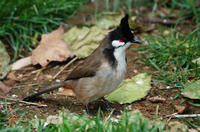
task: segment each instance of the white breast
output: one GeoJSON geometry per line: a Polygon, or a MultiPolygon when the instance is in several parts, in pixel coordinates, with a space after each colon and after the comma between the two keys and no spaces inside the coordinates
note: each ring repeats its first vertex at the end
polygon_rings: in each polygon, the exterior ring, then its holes
{"type": "Polygon", "coordinates": [[[123,51],[118,52],[118,50],[116,50],[115,52],[114,50],[114,55],[117,61],[117,65],[116,68],[112,68],[108,63],[103,65],[102,65],[101,69],[103,69],[97,73],[99,77],[100,75],[102,79],[102,84],[100,88],[98,93],[99,97],[102,96],[104,96],[110,93],[115,90],[118,86],[123,80],[126,73],[126,61],[125,50],[123,51]],[[99,94],[100,93],[102,94],[99,94]]]}

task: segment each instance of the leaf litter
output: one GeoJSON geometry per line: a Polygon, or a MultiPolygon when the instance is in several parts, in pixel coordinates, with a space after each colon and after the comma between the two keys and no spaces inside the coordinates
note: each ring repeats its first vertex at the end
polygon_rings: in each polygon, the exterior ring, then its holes
{"type": "Polygon", "coordinates": [[[68,31],[64,34],[64,40],[69,43],[69,44],[71,47],[74,54],[79,58],[84,58],[88,56],[98,47],[101,42],[105,37],[106,33],[104,32],[106,31],[101,28],[97,26],[92,26],[91,28],[85,27],[78,28],[79,27],[75,27],[77,26],[73,27],[68,31]]]}
{"type": "Polygon", "coordinates": [[[41,41],[40,41],[38,46],[32,51],[32,55],[28,57],[23,58],[17,61],[13,64],[12,65],[12,70],[18,70],[27,66],[40,64],[42,67],[46,67],[50,62],[55,61],[62,62],[68,59],[68,58],[72,58],[74,55],[70,47],[67,42],[66,43],[63,39],[64,30],[62,26],[59,27],[59,28],[55,30],[50,33],[44,34],[41,37],[41,41]]]}
{"type": "Polygon", "coordinates": [[[0,80],[4,79],[9,72],[11,68],[9,64],[10,62],[10,57],[7,52],[5,47],[2,41],[0,41],[0,80]]]}
{"type": "MultiPolygon", "coordinates": [[[[133,109],[136,108],[138,108],[142,110],[145,115],[146,116],[151,118],[152,117],[154,113],[154,109],[155,105],[151,103],[147,102],[144,101],[146,100],[141,100],[132,104],[133,109]]],[[[58,107],[57,104],[62,104],[62,106],[66,104],[60,100],[60,97],[57,97],[56,103],[51,101],[49,104],[47,100],[47,102],[50,108],[49,107],[47,111],[46,109],[46,112],[50,112],[52,107],[53,110],[54,109],[56,108],[61,109],[61,107],[58,107]],[[58,103],[61,101],[63,103],[58,103]]],[[[161,104],[160,108],[164,107],[163,108],[161,112],[161,117],[162,115],[162,113],[169,113],[173,111],[169,107],[166,112],[166,109],[170,103],[169,102],[168,103],[169,99],[167,99],[166,104],[161,104]]],[[[157,92],[158,90],[163,96],[167,96],[167,97],[171,96],[175,96],[177,90],[173,90],[168,93],[162,93],[161,90],[156,89],[157,92]]],[[[77,54],[73,53],[78,56],[80,57],[78,58],[83,58],[87,57],[89,52],[82,54],[83,52],[80,50],[77,54]]],[[[133,64],[129,62],[132,67],[132,69],[137,69],[138,67],[138,71],[141,72],[143,68],[137,64],[138,66],[137,68],[133,66],[133,64]]],[[[128,72],[127,75],[129,78],[133,76],[133,72],[128,72]]],[[[149,94],[154,97],[155,96],[158,94],[156,92],[154,93],[150,92],[149,94]]],[[[178,98],[177,100],[173,100],[173,103],[175,103],[179,102],[178,98]]],[[[75,47],[77,46],[73,46],[76,48],[72,48],[72,52],[73,50],[74,49],[80,49],[75,47]]],[[[76,108],[72,108],[72,111],[76,111],[76,108]]],[[[153,87],[154,90],[150,90],[152,91],[156,91],[155,90],[155,87],[153,87]]],[[[96,48],[93,47],[91,51],[90,52],[96,48]]],[[[129,54],[128,56],[131,57],[129,56],[133,57],[133,56],[129,54]]],[[[28,77],[26,78],[32,78],[32,76],[28,77]]],[[[118,106],[119,109],[121,109],[121,105],[120,107],[118,106]]],[[[131,68],[129,67],[128,67],[129,69],[131,68]]],[[[73,99],[72,102],[74,101],[73,99]]],[[[74,104],[76,104],[75,102],[74,104]]],[[[76,105],[75,107],[77,107],[76,105]]],[[[66,103],[66,100],[65,101],[66,103]]],[[[83,110],[83,107],[82,108],[83,110]]]]}
{"type": "Polygon", "coordinates": [[[61,61],[59,62],[66,60],[66,59],[74,56],[74,55],[71,50],[70,46],[63,40],[63,36],[64,30],[62,26],[61,26],[56,30],[48,34],[43,34],[42,37],[41,41],[39,42],[39,46],[35,49],[32,52],[31,61],[33,65],[39,64],[44,67],[48,65],[51,61],[61,61]]]}
{"type": "Polygon", "coordinates": [[[200,99],[200,80],[194,81],[193,79],[192,81],[185,84],[184,88],[183,88],[181,93],[182,95],[191,99],[200,99]]]}
{"type": "Polygon", "coordinates": [[[116,90],[107,96],[105,97],[108,101],[112,102],[116,102],[122,104],[127,103],[131,103],[135,101],[145,97],[148,93],[148,92],[151,88],[151,76],[146,73],[142,73],[135,76],[130,79],[127,79],[122,82],[116,90]]]}

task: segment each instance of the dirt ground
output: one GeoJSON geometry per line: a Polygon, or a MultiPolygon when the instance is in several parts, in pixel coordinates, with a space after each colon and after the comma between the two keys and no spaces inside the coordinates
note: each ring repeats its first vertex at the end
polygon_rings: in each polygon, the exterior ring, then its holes
{"type": "MultiPolygon", "coordinates": [[[[52,76],[54,76],[68,61],[61,63],[52,63],[46,68],[42,71],[39,71],[40,67],[28,67],[13,73],[18,79],[15,83],[13,89],[10,91],[9,96],[17,95],[17,98],[22,99],[30,94],[45,88],[50,85],[57,83],[56,81],[60,80],[61,81],[65,79],[70,71],[82,60],[78,60],[71,65],[58,76],[56,80],[51,80],[52,76]]],[[[184,100],[181,96],[175,99],[173,98],[179,93],[179,89],[162,90],[156,86],[152,82],[152,88],[146,97],[141,100],[134,102],[130,104],[123,105],[117,104],[109,104],[117,110],[121,110],[125,109],[125,108],[130,105],[132,111],[137,109],[141,111],[145,116],[151,119],[155,118],[156,107],[160,106],[158,110],[158,115],[160,119],[166,119],[167,121],[166,115],[170,115],[177,112],[173,106],[178,105],[184,100]],[[158,96],[166,99],[166,101],[160,102],[152,102],[147,98],[158,96]]],[[[54,91],[49,94],[42,95],[36,100],[34,102],[48,105],[45,107],[40,107],[32,105],[28,105],[21,103],[17,103],[13,105],[12,109],[20,107],[20,111],[16,112],[16,116],[20,116],[22,112],[26,112],[25,120],[33,119],[36,114],[39,117],[44,118],[52,114],[57,114],[60,109],[64,108],[68,109],[72,112],[83,114],[85,110],[85,106],[80,103],[75,97],[68,97],[61,95],[57,95],[58,91],[54,91]]],[[[127,71],[126,78],[129,78],[139,73],[147,72],[149,74],[155,74],[157,71],[141,63],[142,55],[136,51],[131,50],[139,45],[132,45],[127,51],[127,71]]],[[[95,115],[99,107],[103,110],[105,115],[108,113],[105,108],[105,104],[102,100],[98,100],[91,103],[89,107],[91,114],[95,115]]],[[[188,114],[194,113],[199,113],[200,111],[196,108],[185,103],[181,106],[185,106],[187,110],[185,112],[188,114]]],[[[9,80],[4,80],[5,83],[11,81],[9,80]]]]}
{"type": "MultiPolygon", "coordinates": [[[[8,96],[12,96],[16,95],[18,99],[22,99],[27,96],[35,92],[45,88],[50,85],[54,84],[65,79],[72,69],[79,63],[84,60],[78,60],[71,65],[66,69],[54,80],[50,79],[70,60],[62,63],[56,63],[54,62],[47,66],[44,70],[40,71],[41,67],[37,66],[33,67],[28,67],[13,73],[16,78],[17,78],[15,82],[8,79],[3,81],[8,84],[13,83],[14,85],[8,96]]],[[[151,119],[155,118],[156,109],[159,105],[158,113],[158,117],[161,119],[167,120],[171,118],[165,118],[165,117],[174,113],[178,111],[175,110],[175,105],[178,105],[185,100],[181,95],[174,99],[174,98],[180,91],[180,89],[174,88],[165,90],[161,90],[162,86],[156,85],[153,83],[154,77],[152,77],[152,88],[146,97],[138,101],[134,102],[130,104],[123,105],[117,104],[111,104],[112,108],[114,108],[118,110],[122,110],[128,106],[131,106],[131,110],[135,110],[137,109],[141,111],[145,116],[151,119]],[[162,102],[153,102],[149,101],[149,97],[155,97],[157,96],[161,97],[166,100],[162,102]]],[[[86,107],[80,103],[75,97],[68,97],[57,94],[57,90],[48,94],[41,95],[39,99],[34,101],[34,102],[48,105],[45,107],[40,107],[32,105],[27,105],[23,103],[16,103],[12,105],[12,109],[20,107],[20,110],[16,111],[16,116],[21,116],[22,112],[26,112],[25,116],[25,120],[33,119],[35,115],[42,118],[46,117],[49,115],[55,114],[64,107],[64,108],[68,109],[72,112],[83,114],[86,107]]],[[[129,78],[137,74],[146,72],[151,75],[159,73],[154,69],[149,66],[147,66],[141,63],[143,58],[142,54],[137,51],[130,50],[136,47],[139,45],[132,45],[127,51],[127,71],[126,78],[129,78]]],[[[106,116],[108,112],[106,111],[104,102],[100,100],[96,101],[91,103],[89,107],[92,114],[95,115],[99,107],[99,105],[104,112],[106,116]]],[[[189,105],[186,101],[180,106],[184,106],[186,108],[184,113],[189,114],[196,113],[200,113],[199,108],[189,105]]],[[[76,18],[75,20],[72,19],[73,22],[76,22],[76,18]]]]}

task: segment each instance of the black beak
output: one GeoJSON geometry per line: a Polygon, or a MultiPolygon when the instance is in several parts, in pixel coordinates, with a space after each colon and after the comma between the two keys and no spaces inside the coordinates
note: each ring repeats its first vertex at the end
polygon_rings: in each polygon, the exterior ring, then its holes
{"type": "Polygon", "coordinates": [[[134,38],[132,41],[132,43],[135,43],[142,44],[140,41],[134,38]]]}

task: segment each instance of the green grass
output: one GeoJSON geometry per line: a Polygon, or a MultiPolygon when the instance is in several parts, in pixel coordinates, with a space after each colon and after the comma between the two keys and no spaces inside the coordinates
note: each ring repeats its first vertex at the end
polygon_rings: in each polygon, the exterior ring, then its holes
{"type": "Polygon", "coordinates": [[[40,0],[26,1],[28,0],[13,1],[1,0],[0,2],[0,6],[1,10],[0,15],[1,20],[0,23],[0,39],[5,41],[5,43],[10,45],[14,51],[14,59],[18,56],[20,51],[21,53],[25,50],[31,50],[36,45],[33,45],[32,40],[37,39],[37,37],[33,38],[35,36],[43,34],[41,33],[46,33],[51,31],[56,28],[60,25],[64,23],[79,7],[88,1],[89,0],[60,0],[56,1],[52,0],[40,0]]]}
{"type": "Polygon", "coordinates": [[[46,119],[39,119],[31,120],[27,122],[22,121],[24,117],[23,113],[18,120],[18,121],[14,128],[10,126],[9,121],[10,115],[15,113],[19,109],[14,109],[13,111],[9,112],[7,103],[9,102],[5,101],[1,101],[2,104],[4,104],[2,108],[1,106],[0,119],[0,132],[30,132],[34,131],[41,132],[59,132],[57,131],[65,132],[63,131],[71,132],[84,131],[91,132],[95,131],[102,132],[120,132],[124,131],[145,132],[155,132],[159,131],[160,132],[164,131],[165,127],[165,123],[160,121],[151,121],[143,116],[138,112],[123,112],[123,114],[122,115],[115,118],[111,115],[107,117],[104,116],[103,113],[99,110],[96,116],[88,118],[87,115],[81,115],[73,113],[70,113],[67,111],[59,113],[58,119],[59,117],[63,121],[59,124],[60,123],[53,124],[51,123],[47,125],[45,125],[46,119]]]}
{"type": "Polygon", "coordinates": [[[138,113],[129,114],[125,113],[118,119],[115,118],[116,121],[115,121],[111,119],[115,119],[112,116],[109,118],[104,117],[103,114],[99,114],[101,113],[99,110],[96,117],[93,117],[89,118],[85,115],[86,116],[82,116],[72,113],[74,114],[71,114],[73,118],[71,120],[67,120],[66,117],[63,116],[63,123],[59,125],[58,124],[54,125],[50,125],[45,128],[44,128],[42,122],[40,125],[39,129],[37,130],[38,132],[47,131],[67,131],[71,132],[80,131],[86,131],[91,132],[95,131],[102,132],[120,132],[125,131],[144,132],[155,132],[160,131],[160,132],[164,131],[164,123],[161,122],[156,124],[156,122],[153,122],[148,119],[143,117],[138,113]]]}
{"type": "Polygon", "coordinates": [[[150,65],[160,72],[158,73],[160,74],[155,74],[155,76],[159,81],[164,83],[168,85],[171,85],[179,87],[184,85],[183,84],[188,81],[186,80],[196,79],[196,80],[200,78],[200,70],[199,66],[195,63],[192,62],[192,60],[197,59],[200,55],[200,45],[199,47],[200,42],[199,33],[192,33],[188,35],[184,34],[182,34],[171,31],[171,35],[169,36],[163,36],[161,31],[160,35],[154,36],[148,35],[144,37],[147,39],[148,44],[149,45],[144,48],[138,49],[145,51],[145,63],[146,65],[150,65]]]}
{"type": "MultiPolygon", "coordinates": [[[[198,29],[197,29],[191,33],[186,34],[182,34],[178,32],[174,32],[177,30],[171,30],[171,32],[170,36],[164,36],[162,31],[156,35],[147,35],[143,37],[147,40],[147,45],[141,48],[136,49],[132,49],[132,50],[136,50],[143,51],[141,52],[144,57],[143,61],[142,61],[145,65],[153,67],[155,70],[160,71],[153,74],[153,82],[156,86],[158,84],[163,87],[161,88],[166,88],[166,86],[170,86],[170,88],[183,88],[185,84],[189,81],[193,81],[198,80],[200,79],[200,67],[197,63],[193,63],[192,61],[200,57],[200,39],[199,37],[200,33],[198,29]]],[[[186,118],[183,118],[188,127],[200,130],[200,118],[198,117],[191,121],[186,118]]],[[[186,99],[184,102],[186,101],[191,105],[198,107],[200,106],[200,104],[198,103],[191,103],[189,99],[186,99]]],[[[181,91],[180,90],[174,99],[179,96],[181,91]]],[[[195,91],[195,92],[198,96],[200,94],[195,91]]]]}

